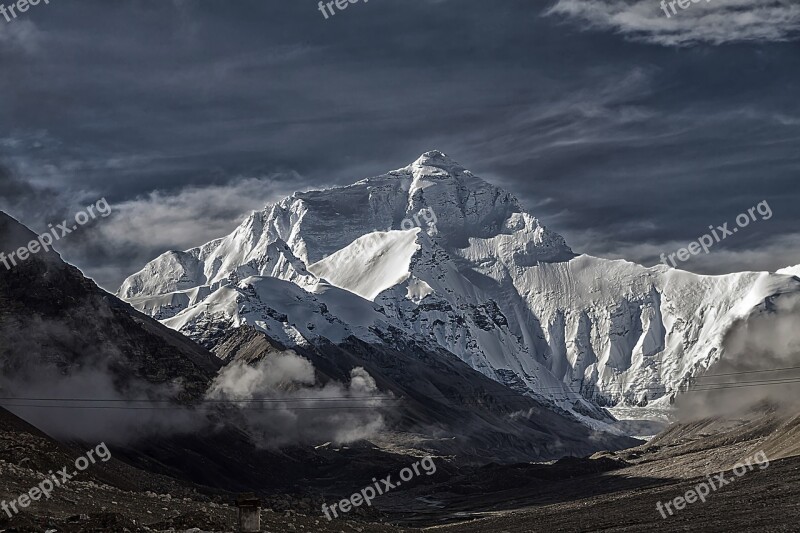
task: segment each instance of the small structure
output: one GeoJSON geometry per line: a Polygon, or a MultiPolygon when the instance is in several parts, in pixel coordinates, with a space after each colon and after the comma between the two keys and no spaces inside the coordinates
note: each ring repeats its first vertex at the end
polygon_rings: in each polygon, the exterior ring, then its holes
{"type": "Polygon", "coordinates": [[[238,531],[241,533],[261,533],[261,501],[253,494],[242,494],[237,498],[236,503],[238,510],[238,531]]]}

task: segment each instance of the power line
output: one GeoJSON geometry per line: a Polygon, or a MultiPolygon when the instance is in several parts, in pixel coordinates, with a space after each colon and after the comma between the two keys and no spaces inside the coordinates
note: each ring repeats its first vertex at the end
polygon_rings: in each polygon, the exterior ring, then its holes
{"type": "MultiPolygon", "coordinates": [[[[334,397],[326,397],[316,398],[312,397],[282,398],[260,398],[219,400],[209,399],[203,399],[200,403],[218,404],[255,403],[277,403],[301,401],[319,402],[336,401],[370,400],[373,399],[397,400],[400,398],[394,398],[383,395],[376,395],[374,396],[334,397]]],[[[82,402],[134,403],[176,403],[175,399],[107,399],[85,398],[38,398],[16,397],[0,397],[0,401],[8,400],[43,401],[82,402]]]]}
{"type": "MultiPolygon", "coordinates": [[[[279,403],[305,401],[320,402],[335,402],[359,400],[383,400],[394,401],[402,398],[390,397],[385,394],[378,394],[374,395],[360,396],[267,398],[227,399],[203,399],[202,403],[234,404],[239,403],[279,403]]],[[[0,401],[9,400],[79,402],[162,403],[174,403],[175,399],[124,399],[116,398],[112,399],[82,398],[43,398],[21,397],[0,397],[0,401]]],[[[800,380],[800,376],[751,381],[708,383],[697,383],[698,387],[719,386],[741,386],[747,384],[793,383],[800,380]]],[[[541,387],[532,390],[529,392],[550,391],[579,393],[579,391],[564,390],[570,386],[566,382],[563,386],[541,387]]],[[[497,393],[488,392],[485,394],[493,396],[524,396],[525,392],[506,391],[497,393]]],[[[625,386],[619,385],[618,386],[605,389],[601,392],[625,392],[625,386]]],[[[653,384],[644,386],[639,389],[661,389],[665,388],[663,384],[653,384]]],[[[457,397],[453,395],[428,395],[427,398],[446,398],[457,397]]],[[[784,369],[776,369],[767,371],[752,371],[755,372],[772,372],[784,369]]],[[[727,374],[716,374],[715,376],[722,376],[727,374]]],[[[738,375],[745,373],[734,373],[738,375]]]]}
{"type": "MultiPolygon", "coordinates": [[[[279,403],[305,401],[322,402],[335,402],[359,400],[385,400],[394,401],[402,398],[390,397],[385,394],[361,396],[268,398],[226,399],[203,399],[202,403],[234,404],[239,403],[279,403]]],[[[69,398],[0,397],[0,401],[9,400],[79,402],[160,403],[174,403],[175,399],[121,399],[69,398]]],[[[713,383],[696,383],[700,387],[715,386],[719,385],[730,386],[749,384],[793,383],[800,379],[800,375],[796,377],[783,377],[765,380],[713,383]]],[[[562,386],[541,387],[527,391],[485,392],[491,396],[523,396],[528,392],[550,391],[579,393],[579,391],[564,390],[571,386],[566,383],[562,386]]],[[[660,390],[666,387],[662,384],[651,384],[639,388],[639,390],[660,390]]],[[[622,384],[615,387],[605,388],[600,392],[623,392],[627,390],[622,384]]],[[[453,395],[427,395],[426,398],[451,398],[457,396],[453,395]]],[[[707,375],[702,377],[712,377],[730,375],[740,375],[750,372],[741,372],[739,373],[707,375]]],[[[774,370],[761,370],[752,372],[773,372],[787,369],[776,369],[774,370]]],[[[590,388],[599,388],[591,384],[590,388]]]]}
{"type": "MultiPolygon", "coordinates": [[[[162,406],[135,407],[129,406],[87,406],[65,405],[44,405],[22,404],[0,404],[0,407],[41,408],[54,409],[80,409],[103,410],[179,410],[183,409],[188,410],[197,410],[198,406],[184,406],[180,405],[162,406]]],[[[256,407],[239,407],[240,410],[268,411],[303,410],[327,410],[332,409],[343,410],[366,409],[375,409],[377,406],[338,406],[334,407],[330,406],[320,407],[296,407],[274,408],[269,409],[256,407]]],[[[199,406],[200,409],[210,409],[210,407],[205,407],[199,406]]]]}
{"type": "Polygon", "coordinates": [[[695,377],[694,379],[699,379],[709,377],[717,377],[735,375],[741,375],[753,373],[764,373],[795,370],[800,370],[800,365],[795,367],[789,367],[772,369],[760,370],[756,370],[736,372],[725,373],[711,374],[707,374],[695,377]]]}
{"type": "Polygon", "coordinates": [[[800,380],[800,377],[794,377],[790,378],[777,378],[773,380],[747,381],[738,382],[720,383],[699,383],[698,385],[702,387],[708,386],[719,385],[727,385],[750,384],[764,384],[775,383],[783,381],[793,382],[799,380],[800,380]]]}
{"type": "MultiPolygon", "coordinates": [[[[195,404],[175,405],[173,400],[149,400],[59,398],[36,398],[10,397],[0,398],[0,401],[53,402],[86,403],[170,403],[174,405],[158,406],[118,406],[48,405],[26,404],[2,404],[6,406],[63,409],[121,409],[130,410],[207,409],[215,405],[231,405],[243,410],[311,410],[334,409],[371,409],[388,406],[384,402],[400,403],[409,397],[390,397],[385,396],[372,396],[329,398],[287,398],[281,399],[271,398],[233,400],[203,400],[195,404]],[[308,402],[352,402],[357,400],[367,400],[374,405],[295,406],[289,405],[269,408],[251,404],[258,403],[282,403],[303,401],[308,402]],[[250,405],[236,405],[241,403],[250,405]]],[[[800,378],[782,378],[773,380],[764,380],[733,383],[715,383],[701,384],[681,392],[685,393],[733,389],[747,387],[780,385],[800,383],[800,378]]],[[[558,389],[564,397],[561,401],[573,399],[587,399],[580,392],[558,389]]],[[[510,391],[506,393],[488,393],[490,397],[512,396],[537,400],[537,398],[510,391]]],[[[426,399],[455,399],[458,395],[428,395],[426,399]]],[[[624,393],[624,389],[612,390],[602,391],[609,393],[617,392],[624,393]]]]}

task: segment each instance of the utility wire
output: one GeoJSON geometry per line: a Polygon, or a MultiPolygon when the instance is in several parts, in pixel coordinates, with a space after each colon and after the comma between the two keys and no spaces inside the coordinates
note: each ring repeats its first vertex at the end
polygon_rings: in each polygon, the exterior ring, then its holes
{"type": "MultiPolygon", "coordinates": [[[[400,399],[395,397],[388,397],[385,393],[381,395],[325,397],[262,398],[236,399],[203,399],[202,403],[234,404],[239,403],[279,403],[305,401],[322,402],[344,402],[356,400],[377,400],[394,401],[400,399]]],[[[77,402],[162,403],[174,403],[175,399],[104,399],[82,398],[41,398],[19,397],[0,397],[0,401],[7,400],[77,402]]],[[[800,376],[751,381],[698,383],[690,390],[705,390],[698,387],[723,386],[743,386],[747,384],[770,384],[793,383],[800,381],[800,376]]],[[[549,391],[573,393],[580,393],[577,391],[563,390],[570,385],[565,383],[564,386],[540,387],[531,392],[549,391]]],[[[509,391],[496,393],[486,392],[492,396],[519,396],[524,395],[526,391],[520,392],[509,391]]],[[[619,385],[602,391],[612,393],[617,392],[622,393],[626,390],[623,386],[619,385]]],[[[658,390],[665,389],[663,385],[652,384],[638,390],[658,390]]],[[[713,377],[731,375],[743,375],[751,372],[737,372],[739,373],[706,375],[700,377],[713,377]]],[[[425,398],[451,398],[457,396],[437,395],[429,395],[425,398]]],[[[782,371],[786,369],[751,371],[757,373],[782,371]]]]}
{"type": "MultiPolygon", "coordinates": [[[[180,405],[162,406],[135,407],[127,406],[87,406],[65,405],[43,405],[21,404],[0,404],[0,407],[43,408],[52,409],[81,409],[104,410],[169,410],[184,409],[188,410],[205,409],[210,409],[210,407],[184,406],[180,405]]],[[[375,409],[377,406],[370,406],[356,405],[358,406],[316,407],[296,407],[274,408],[269,409],[256,407],[239,407],[240,410],[274,411],[291,410],[325,410],[330,409],[345,410],[362,409],[375,409]]]]}
{"type": "MultiPolygon", "coordinates": [[[[302,398],[280,399],[272,398],[236,400],[202,400],[196,405],[175,405],[173,400],[140,400],[106,399],[54,398],[34,398],[12,397],[0,398],[0,403],[7,400],[17,401],[100,403],[169,403],[173,405],[159,406],[93,406],[71,405],[2,404],[3,406],[66,409],[112,409],[143,410],[208,408],[213,404],[223,405],[252,404],[248,406],[236,406],[240,409],[265,410],[281,410],[286,409],[297,410],[346,409],[372,409],[386,406],[385,402],[401,403],[407,397],[371,396],[344,398],[302,398]],[[370,403],[381,402],[376,405],[338,405],[322,406],[289,406],[267,408],[253,403],[282,403],[302,401],[311,402],[352,402],[356,400],[369,400],[370,403]],[[201,406],[209,403],[208,407],[201,406]]],[[[718,383],[702,384],[681,392],[686,393],[732,389],[747,387],[779,385],[800,383],[800,378],[783,378],[774,380],[767,380],[733,383],[718,383]]],[[[563,394],[553,396],[565,396],[561,401],[575,399],[587,399],[579,392],[556,389],[563,394]]],[[[490,394],[490,397],[513,396],[523,398],[537,399],[519,393],[509,392],[490,394]]],[[[457,395],[428,395],[425,399],[455,399],[457,395]]],[[[625,392],[621,389],[603,392],[625,392]]]]}
{"type": "Polygon", "coordinates": [[[725,373],[711,374],[707,374],[695,377],[695,379],[700,379],[710,377],[750,374],[751,373],[767,373],[772,372],[783,371],[800,370],[800,366],[793,367],[780,368],[761,370],[756,370],[736,372],[725,373]]]}

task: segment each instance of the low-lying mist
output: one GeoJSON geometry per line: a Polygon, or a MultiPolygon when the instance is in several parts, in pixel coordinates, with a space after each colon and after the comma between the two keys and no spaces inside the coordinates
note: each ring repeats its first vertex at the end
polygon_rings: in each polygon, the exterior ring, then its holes
{"type": "Polygon", "coordinates": [[[257,446],[270,448],[300,444],[345,443],[370,437],[383,428],[384,419],[380,409],[390,397],[380,393],[373,378],[362,368],[352,368],[349,383],[330,382],[320,385],[312,362],[289,351],[270,354],[253,364],[234,361],[220,370],[201,402],[177,403],[175,399],[182,397],[183,387],[180,379],[158,384],[129,377],[122,379],[113,367],[113,358],[84,357],[78,365],[58,365],[59,357],[52,358],[55,365],[42,364],[48,357],[28,358],[21,356],[4,360],[0,376],[0,405],[54,437],[92,442],[131,444],[140,440],[201,432],[224,431],[231,427],[245,431],[257,446]]]}
{"type": "Polygon", "coordinates": [[[729,331],[723,343],[724,356],[705,376],[698,377],[691,391],[677,398],[678,415],[681,421],[716,416],[731,416],[743,413],[761,405],[768,405],[786,410],[789,414],[798,412],[800,405],[800,295],[781,295],[772,299],[756,313],[735,323],[729,331]]]}
{"type": "Polygon", "coordinates": [[[207,397],[211,401],[225,400],[233,402],[250,435],[256,438],[258,443],[268,447],[280,446],[303,442],[326,441],[344,443],[371,437],[384,427],[384,417],[377,408],[392,398],[380,393],[374,380],[363,368],[357,367],[350,371],[350,384],[334,382],[318,385],[313,363],[291,351],[270,354],[254,364],[234,361],[224,368],[211,385],[207,397]]]}

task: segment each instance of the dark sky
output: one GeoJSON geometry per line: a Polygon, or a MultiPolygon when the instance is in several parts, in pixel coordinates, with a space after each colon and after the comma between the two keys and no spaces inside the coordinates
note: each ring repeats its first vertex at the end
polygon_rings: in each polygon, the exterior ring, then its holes
{"type": "Polygon", "coordinates": [[[488,180],[516,194],[534,215],[564,236],[576,251],[655,264],[661,252],[673,252],[766,199],[773,213],[681,266],[703,274],[776,268],[800,263],[800,149],[800,6],[793,0],[716,0],[695,4],[667,18],[655,0],[360,0],[326,20],[312,0],[55,0],[31,8],[9,23],[0,17],[0,207],[39,232],[104,196],[115,211],[63,239],[58,251],[109,290],[164,250],[189,248],[228,233],[246,213],[297,190],[345,184],[407,165],[427,150],[439,149],[488,180]]]}

